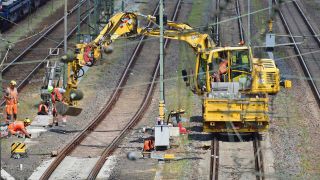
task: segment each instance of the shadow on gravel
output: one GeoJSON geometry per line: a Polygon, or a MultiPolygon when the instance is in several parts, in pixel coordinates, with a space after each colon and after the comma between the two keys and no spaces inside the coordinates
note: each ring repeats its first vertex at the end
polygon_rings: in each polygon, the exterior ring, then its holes
{"type": "Polygon", "coordinates": [[[212,135],[210,134],[202,134],[199,133],[195,134],[188,134],[188,138],[189,140],[202,141],[208,141],[212,140],[212,135]]]}
{"type": "MultiPolygon", "coordinates": [[[[231,133],[218,133],[220,134],[215,134],[215,135],[219,141],[228,142],[240,142],[253,141],[253,134],[251,133],[243,133],[239,134],[231,133]]],[[[262,140],[262,138],[261,134],[256,135],[258,136],[258,140],[262,140]]]]}
{"type": "Polygon", "coordinates": [[[193,126],[187,129],[190,130],[192,132],[203,132],[203,127],[201,126],[193,126]]]}
{"type": "Polygon", "coordinates": [[[131,143],[143,143],[144,142],[144,138],[140,137],[134,140],[128,141],[131,143]]]}
{"type": "Polygon", "coordinates": [[[75,133],[83,131],[81,130],[70,130],[56,129],[50,129],[47,131],[56,133],[60,134],[64,134],[75,133]]]}
{"type": "Polygon", "coordinates": [[[202,116],[194,116],[190,117],[190,122],[203,122],[203,120],[202,116]]]}
{"type": "Polygon", "coordinates": [[[200,157],[185,157],[183,158],[179,158],[174,161],[185,160],[195,160],[204,159],[200,157]]]}

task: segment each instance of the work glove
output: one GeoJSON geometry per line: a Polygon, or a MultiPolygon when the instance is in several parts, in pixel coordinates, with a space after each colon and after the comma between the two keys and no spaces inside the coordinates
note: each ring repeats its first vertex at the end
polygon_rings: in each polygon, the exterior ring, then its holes
{"type": "Polygon", "coordinates": [[[19,138],[24,138],[22,137],[24,136],[19,133],[14,134],[19,138]]]}
{"type": "Polygon", "coordinates": [[[26,136],[24,137],[29,138],[31,139],[31,134],[29,134],[30,137],[26,136]]]}

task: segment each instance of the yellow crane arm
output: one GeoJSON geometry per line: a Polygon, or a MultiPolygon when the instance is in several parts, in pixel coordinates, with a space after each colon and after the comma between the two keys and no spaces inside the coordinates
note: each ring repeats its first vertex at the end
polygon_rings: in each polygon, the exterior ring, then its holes
{"type": "MultiPolygon", "coordinates": [[[[96,38],[92,41],[88,43],[81,43],[76,45],[75,56],[67,61],[68,63],[68,79],[65,96],[65,102],[74,106],[76,102],[80,98],[76,98],[78,82],[78,78],[84,74],[82,67],[85,66],[92,66],[95,62],[101,58],[101,50],[108,47],[113,41],[120,37],[124,37],[141,35],[159,37],[160,35],[159,28],[139,27],[138,24],[138,17],[142,17],[147,20],[155,23],[157,19],[153,16],[147,16],[136,13],[128,12],[119,12],[110,18],[109,22],[104,27],[96,38]]],[[[169,21],[168,20],[166,29],[164,32],[164,38],[179,40],[187,42],[195,51],[198,55],[197,60],[196,59],[198,65],[200,61],[205,61],[208,59],[208,55],[207,51],[216,46],[208,34],[204,34],[197,32],[190,26],[186,24],[169,21]]]]}

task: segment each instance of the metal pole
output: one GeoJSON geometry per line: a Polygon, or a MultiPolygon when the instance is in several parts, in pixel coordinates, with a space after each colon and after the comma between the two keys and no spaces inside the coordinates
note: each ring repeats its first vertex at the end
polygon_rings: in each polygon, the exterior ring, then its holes
{"type": "Polygon", "coordinates": [[[164,12],[163,5],[163,0],[160,0],[159,16],[160,34],[160,91],[159,112],[160,119],[162,122],[160,123],[163,123],[164,117],[164,103],[165,105],[164,98],[164,84],[163,79],[164,81],[163,68],[164,63],[163,50],[163,10],[164,12]]]}
{"type": "Polygon", "coordinates": [[[251,36],[250,21],[250,7],[251,3],[250,0],[248,0],[248,40],[247,40],[249,47],[251,44],[251,38],[250,40],[251,36]]]}
{"type": "MultiPolygon", "coordinates": [[[[81,8],[78,8],[77,13],[77,43],[81,42],[80,41],[80,20],[81,12],[81,8]]],[[[82,0],[78,0],[78,4],[80,5],[81,1],[82,0]]]]}
{"type": "Polygon", "coordinates": [[[273,18],[272,17],[272,0],[267,1],[269,2],[269,19],[273,18]]]}
{"type": "MultiPolygon", "coordinates": [[[[67,14],[68,16],[67,7],[67,0],[65,0],[64,17],[64,53],[66,56],[67,52],[67,14]]],[[[64,63],[63,78],[63,87],[66,88],[67,86],[67,63],[64,63]]]]}

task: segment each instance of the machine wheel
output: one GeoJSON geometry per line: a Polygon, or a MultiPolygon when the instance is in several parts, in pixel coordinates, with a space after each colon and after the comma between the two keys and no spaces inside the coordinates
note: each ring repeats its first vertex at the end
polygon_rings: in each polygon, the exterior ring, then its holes
{"type": "Polygon", "coordinates": [[[14,12],[12,15],[11,13],[9,19],[11,22],[9,23],[13,22],[17,22],[18,18],[19,17],[18,12],[14,12]]]}
{"type": "Polygon", "coordinates": [[[33,4],[33,8],[36,9],[40,6],[40,0],[34,0],[33,4]]]}
{"type": "Polygon", "coordinates": [[[23,17],[29,13],[30,11],[30,4],[25,4],[21,10],[21,14],[20,12],[21,17],[23,17]]]}

